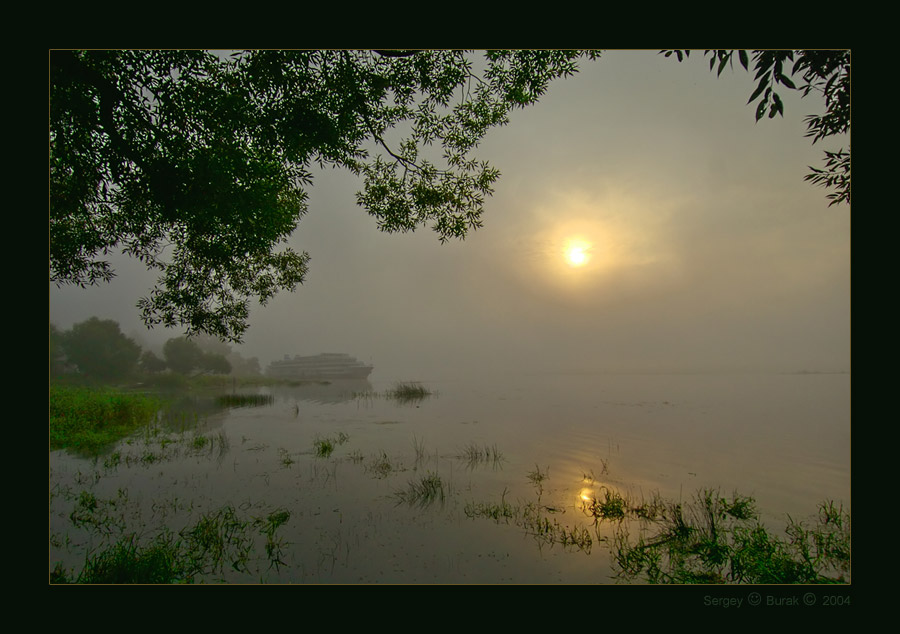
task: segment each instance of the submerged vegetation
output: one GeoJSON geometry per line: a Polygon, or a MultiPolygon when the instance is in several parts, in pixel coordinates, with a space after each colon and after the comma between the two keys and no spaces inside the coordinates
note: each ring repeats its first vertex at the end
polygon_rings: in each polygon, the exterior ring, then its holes
{"type": "MultiPolygon", "coordinates": [[[[849,583],[851,552],[851,515],[831,500],[820,504],[818,515],[810,520],[798,522],[789,517],[783,535],[774,534],[762,524],[754,499],[734,493],[729,500],[713,489],[700,489],[689,503],[667,501],[656,495],[649,501],[633,501],[618,491],[604,487],[602,496],[584,500],[581,511],[593,520],[593,533],[584,525],[565,525],[553,517],[560,509],[537,502],[509,503],[506,489],[497,503],[468,502],[464,509],[467,517],[489,519],[497,523],[516,524],[542,544],[555,544],[589,553],[595,540],[610,543],[614,570],[621,581],[659,584],[735,584],[849,583]],[[631,538],[631,529],[639,531],[636,541],[631,538]],[[612,522],[612,539],[605,533],[612,522]]],[[[528,475],[540,498],[546,473],[537,469],[528,475]]]]}
{"type": "Polygon", "coordinates": [[[399,404],[416,404],[435,394],[419,382],[409,381],[407,382],[398,382],[383,392],[369,391],[356,393],[354,396],[358,402],[369,401],[375,398],[385,398],[393,401],[399,404]]]}
{"type": "Polygon", "coordinates": [[[458,458],[464,461],[469,469],[473,469],[484,464],[488,464],[495,468],[501,467],[502,463],[505,459],[503,455],[498,449],[496,444],[490,445],[480,445],[473,442],[466,445],[463,449],[458,458]]]}
{"type": "Polygon", "coordinates": [[[568,526],[562,523],[553,516],[565,510],[560,508],[542,504],[540,498],[543,492],[543,483],[547,478],[547,472],[537,468],[526,476],[534,486],[538,496],[537,501],[511,503],[507,501],[508,490],[504,490],[499,503],[479,503],[471,501],[464,506],[464,514],[471,519],[482,518],[491,519],[497,523],[514,524],[533,537],[539,545],[560,545],[567,549],[571,548],[590,554],[594,539],[589,530],[581,525],[568,526]]]}
{"type": "MultiPolygon", "coordinates": [[[[699,489],[690,499],[673,501],[656,494],[636,498],[604,478],[604,484],[585,474],[591,489],[583,489],[578,502],[566,501],[552,485],[549,466],[536,465],[519,478],[530,499],[513,499],[508,488],[494,501],[459,500],[459,493],[472,487],[453,483],[453,466],[500,465],[505,459],[497,445],[471,442],[448,455],[426,450],[424,440],[415,436],[405,458],[379,450],[366,459],[360,449],[324,464],[315,460],[311,472],[281,471],[303,482],[310,475],[334,480],[338,464],[345,464],[393,487],[388,499],[421,512],[460,501],[464,517],[517,527],[539,545],[589,555],[602,543],[616,579],[628,583],[696,584],[701,583],[850,583],[850,514],[838,502],[822,502],[817,516],[798,522],[789,517],[783,532],[764,524],[753,498],[734,493],[727,497],[715,489],[699,489]],[[450,480],[438,474],[441,459],[450,460],[450,480]],[[400,472],[417,472],[403,487],[396,486],[400,472]]],[[[289,544],[279,537],[278,530],[291,519],[291,511],[281,508],[257,516],[245,514],[253,505],[248,501],[238,509],[229,504],[196,515],[194,499],[153,500],[151,522],[140,513],[124,487],[104,499],[96,483],[118,469],[155,466],[178,457],[222,459],[232,448],[226,432],[208,433],[200,419],[179,420],[154,397],[117,391],[54,385],[50,391],[50,449],[67,447],[93,453],[93,471],[75,473],[71,485],[51,487],[51,507],[64,525],[51,534],[51,547],[68,553],[68,566],[51,561],[52,583],[197,583],[255,579],[262,581],[297,562],[287,556],[289,544]],[[124,437],[124,442],[101,456],[99,450],[124,437]],[[83,554],[84,565],[73,567],[72,555],[83,554]],[[171,522],[177,513],[187,513],[189,518],[171,522]]],[[[350,437],[344,431],[314,438],[312,447],[277,448],[277,464],[286,469],[305,458],[330,458],[350,437]]],[[[240,394],[218,399],[235,407],[270,404],[272,397],[240,394]]],[[[266,445],[243,446],[242,451],[261,451],[266,445]]],[[[609,461],[601,459],[603,475],[609,476],[609,461]]]]}
{"type": "Polygon", "coordinates": [[[402,466],[396,461],[391,458],[384,450],[378,454],[373,456],[368,463],[364,466],[366,472],[372,474],[373,477],[380,479],[385,478],[395,472],[404,470],[402,466]]]}
{"type": "Polygon", "coordinates": [[[439,475],[433,472],[429,472],[418,480],[413,480],[409,482],[407,488],[399,491],[394,494],[398,504],[405,503],[411,506],[427,507],[437,502],[444,503],[446,495],[445,484],[439,475]]]}
{"type": "Polygon", "coordinates": [[[219,396],[217,400],[222,406],[231,408],[242,407],[257,407],[271,405],[274,401],[274,396],[267,394],[232,394],[219,396]]]}
{"type": "Polygon", "coordinates": [[[320,458],[325,458],[330,456],[337,446],[345,444],[349,439],[349,435],[343,432],[339,432],[337,435],[330,437],[318,438],[314,441],[315,455],[320,458]]]}
{"type": "Polygon", "coordinates": [[[398,382],[393,387],[386,391],[386,396],[395,400],[405,402],[422,400],[427,397],[432,395],[432,392],[419,383],[415,382],[398,382]]]}
{"type": "MultiPolygon", "coordinates": [[[[771,533],[762,525],[753,498],[734,494],[730,500],[720,496],[717,490],[703,489],[687,504],[669,502],[659,505],[659,516],[653,519],[655,530],[648,537],[642,533],[633,543],[626,527],[620,527],[616,532],[613,554],[621,577],[626,580],[643,579],[651,583],[752,583],[775,584],[798,583],[847,583],[850,570],[850,514],[830,500],[820,504],[818,515],[810,522],[797,522],[790,518],[783,537],[771,533]]],[[[638,517],[637,509],[627,508],[638,517]]]]}
{"type": "MultiPolygon", "coordinates": [[[[253,561],[255,533],[265,538],[266,561],[269,568],[277,568],[282,565],[284,542],[277,534],[278,528],[290,519],[291,513],[285,509],[277,509],[262,517],[241,518],[233,506],[229,505],[203,515],[193,524],[176,533],[166,528],[145,542],[135,533],[126,534],[112,543],[87,556],[83,568],[78,572],[67,570],[58,563],[50,574],[50,583],[107,584],[156,584],[189,583],[211,577],[224,580],[223,576],[229,568],[239,572],[256,572],[249,567],[258,563],[253,561]]],[[[92,504],[85,505],[91,513],[100,507],[95,499],[91,499],[92,504]]]]}

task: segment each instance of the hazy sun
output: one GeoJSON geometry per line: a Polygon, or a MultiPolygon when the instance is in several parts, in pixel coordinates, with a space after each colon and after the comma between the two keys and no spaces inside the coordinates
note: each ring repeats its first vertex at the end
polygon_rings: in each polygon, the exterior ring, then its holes
{"type": "Polygon", "coordinates": [[[566,247],[565,254],[566,260],[571,267],[579,267],[584,265],[589,261],[590,257],[589,253],[590,245],[582,242],[572,242],[566,247]]]}

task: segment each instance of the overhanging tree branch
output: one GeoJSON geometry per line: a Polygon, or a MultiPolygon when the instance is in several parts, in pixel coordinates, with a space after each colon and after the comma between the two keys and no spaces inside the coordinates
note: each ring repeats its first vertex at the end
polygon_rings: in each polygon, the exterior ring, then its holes
{"type": "MultiPolygon", "coordinates": [[[[780,85],[790,90],[799,90],[805,96],[815,89],[825,97],[826,112],[820,115],[808,115],[805,119],[807,131],[805,136],[813,138],[813,143],[827,137],[850,133],[850,50],[755,50],[750,53],[742,49],[738,54],[741,66],[748,72],[752,57],[757,85],[747,103],[759,100],[754,114],[758,122],[768,111],[768,117],[783,116],[783,103],[776,89],[780,85]],[[799,86],[790,78],[797,76],[804,82],[799,86]],[[789,71],[786,62],[794,62],[789,71]]],[[[803,178],[815,184],[837,190],[826,197],[832,201],[829,206],[842,202],[850,205],[850,150],[826,153],[826,170],[821,170],[810,167],[811,172],[803,178]]],[[[705,50],[704,55],[710,57],[710,70],[717,68],[718,76],[726,66],[733,67],[733,50],[705,50]]],[[[690,50],[660,50],[667,57],[674,54],[680,63],[689,57],[690,50]]]]}
{"type": "Polygon", "coordinates": [[[246,328],[250,301],[263,304],[278,290],[292,290],[305,279],[309,255],[280,250],[305,212],[310,163],[345,168],[364,177],[364,189],[356,198],[386,231],[407,231],[429,223],[443,241],[479,227],[485,198],[500,172],[467,156],[489,129],[505,123],[508,110],[534,102],[551,80],[571,74],[577,51],[487,51],[486,78],[445,116],[434,113],[471,79],[470,63],[461,52],[381,48],[374,51],[244,51],[226,60],[205,51],[145,51],[59,52],[51,55],[50,188],[51,281],[82,285],[112,278],[113,270],[100,256],[119,247],[161,272],[156,286],[138,304],[146,325],[185,326],[189,332],[205,332],[237,342],[246,328]],[[439,169],[418,157],[418,148],[434,141],[443,144],[447,169],[439,169]],[[390,148],[384,131],[407,123],[414,131],[400,149],[390,148]],[[375,141],[394,163],[368,158],[364,145],[375,141]],[[164,242],[172,245],[162,261],[164,242]],[[418,99],[425,107],[411,108],[418,99]]]}

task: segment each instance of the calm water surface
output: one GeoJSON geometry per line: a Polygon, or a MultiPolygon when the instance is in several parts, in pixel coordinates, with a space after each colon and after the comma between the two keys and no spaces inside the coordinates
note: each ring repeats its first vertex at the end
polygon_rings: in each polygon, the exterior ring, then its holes
{"type": "Polygon", "coordinates": [[[377,382],[304,386],[261,390],[275,397],[271,405],[216,411],[200,416],[200,427],[173,431],[165,445],[159,436],[120,443],[118,465],[107,456],[93,461],[57,451],[50,455],[50,568],[59,561],[71,570],[80,570],[86,553],[129,531],[148,536],[165,526],[176,531],[197,521],[199,516],[231,504],[243,517],[260,517],[277,508],[290,510],[291,518],[278,532],[287,545],[278,568],[263,562],[250,575],[227,570],[207,581],[298,583],[615,583],[608,546],[596,538],[611,535],[607,529],[596,530],[590,551],[542,543],[520,525],[466,516],[466,506],[475,503],[539,503],[556,511],[547,516],[566,527],[592,526],[580,502],[606,487],[637,498],[655,493],[687,500],[698,488],[713,487],[755,496],[766,524],[783,529],[787,513],[796,518],[815,514],[819,502],[831,498],[850,510],[850,375],[784,374],[687,375],[555,374],[425,383],[436,394],[417,403],[400,403],[378,396],[354,396],[362,390],[382,391],[391,385],[377,382]],[[108,503],[105,507],[117,520],[107,532],[75,527],[69,517],[83,490],[108,503]],[[395,495],[431,472],[445,484],[445,499],[423,506],[401,503],[395,495]],[[464,456],[469,446],[497,449],[504,459],[472,462],[464,456]],[[345,438],[327,458],[315,456],[316,440],[345,438]],[[547,475],[540,490],[527,477],[536,470],[547,475]],[[211,439],[201,448],[191,445],[197,434],[211,439]],[[386,457],[391,471],[377,469],[386,457]]]}

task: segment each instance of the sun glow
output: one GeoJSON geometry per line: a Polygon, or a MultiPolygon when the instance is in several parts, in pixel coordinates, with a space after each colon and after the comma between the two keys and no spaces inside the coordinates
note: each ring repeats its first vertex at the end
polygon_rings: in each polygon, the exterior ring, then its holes
{"type": "Polygon", "coordinates": [[[572,267],[581,267],[588,263],[590,259],[590,253],[591,245],[581,241],[572,241],[565,247],[565,257],[568,264],[572,267]]]}

